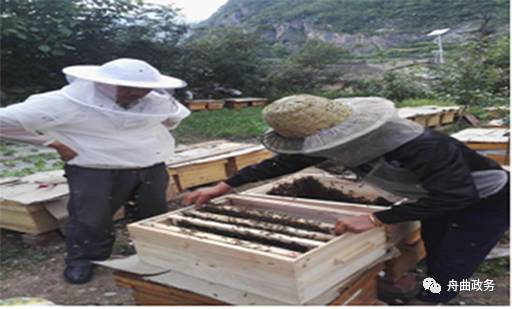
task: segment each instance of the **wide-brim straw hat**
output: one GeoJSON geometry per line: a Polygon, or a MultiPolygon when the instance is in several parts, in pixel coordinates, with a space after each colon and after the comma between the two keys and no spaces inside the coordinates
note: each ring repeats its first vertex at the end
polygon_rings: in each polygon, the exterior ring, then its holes
{"type": "Polygon", "coordinates": [[[74,78],[78,78],[95,82],[113,85],[139,88],[160,89],[181,88],[187,85],[183,80],[169,76],[163,75],[155,68],[144,61],[126,58],[122,58],[108,62],[100,66],[96,65],[80,65],[70,66],[63,69],[63,73],[74,78]]]}
{"type": "Polygon", "coordinates": [[[271,128],[261,138],[262,144],[271,151],[284,154],[308,154],[333,148],[357,139],[377,129],[397,114],[393,102],[379,97],[364,97],[344,98],[332,100],[320,97],[308,95],[295,95],[280,99],[267,106],[262,113],[264,119],[271,128]]]}

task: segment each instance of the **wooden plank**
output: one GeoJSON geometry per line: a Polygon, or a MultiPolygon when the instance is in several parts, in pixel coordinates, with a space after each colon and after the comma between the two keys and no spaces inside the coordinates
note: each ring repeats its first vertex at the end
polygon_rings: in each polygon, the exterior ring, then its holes
{"type": "Polygon", "coordinates": [[[351,216],[371,213],[374,212],[370,209],[355,206],[355,204],[345,203],[340,203],[318,202],[309,204],[292,202],[285,199],[277,200],[281,197],[277,197],[271,200],[269,199],[245,195],[228,195],[224,197],[229,203],[244,206],[248,206],[257,209],[272,209],[276,211],[294,213],[300,216],[303,216],[333,224],[339,218],[346,216],[351,216]]]}

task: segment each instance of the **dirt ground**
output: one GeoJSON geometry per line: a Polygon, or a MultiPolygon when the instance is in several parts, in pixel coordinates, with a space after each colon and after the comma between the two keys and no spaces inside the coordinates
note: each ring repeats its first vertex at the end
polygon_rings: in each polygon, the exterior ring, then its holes
{"type": "MultiPolygon", "coordinates": [[[[65,282],[62,276],[65,251],[64,243],[62,237],[54,237],[50,242],[43,245],[28,245],[23,242],[21,234],[1,229],[0,238],[0,300],[15,297],[40,297],[61,305],[134,305],[130,289],[117,287],[112,278],[112,271],[102,267],[96,268],[94,280],[83,285],[72,285],[65,282]]],[[[493,292],[465,292],[450,303],[457,305],[506,305],[510,303],[509,299],[510,281],[508,269],[508,257],[489,264],[474,276],[482,281],[489,279],[494,280],[495,287],[493,292]]],[[[114,247],[112,258],[118,258],[131,255],[135,253],[125,226],[127,220],[116,223],[116,243],[114,247]]],[[[170,204],[170,209],[180,207],[179,200],[170,204]]]]}

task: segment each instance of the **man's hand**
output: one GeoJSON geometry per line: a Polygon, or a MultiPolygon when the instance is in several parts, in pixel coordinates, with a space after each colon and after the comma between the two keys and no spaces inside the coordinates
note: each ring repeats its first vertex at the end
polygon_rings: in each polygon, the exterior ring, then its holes
{"type": "Polygon", "coordinates": [[[195,206],[198,207],[207,202],[211,199],[222,195],[230,191],[231,187],[224,182],[221,182],[216,185],[208,187],[198,189],[191,192],[186,193],[183,199],[183,205],[189,205],[195,202],[195,206]]]}
{"type": "Polygon", "coordinates": [[[340,219],[336,222],[334,234],[340,235],[347,231],[349,232],[360,233],[371,229],[375,227],[374,223],[370,219],[369,215],[359,215],[361,216],[349,217],[340,219]]]}
{"type": "Polygon", "coordinates": [[[48,147],[53,148],[57,151],[60,156],[61,159],[66,162],[67,161],[71,160],[78,155],[77,154],[77,153],[67,146],[57,141],[54,142],[48,145],[48,147]]]}

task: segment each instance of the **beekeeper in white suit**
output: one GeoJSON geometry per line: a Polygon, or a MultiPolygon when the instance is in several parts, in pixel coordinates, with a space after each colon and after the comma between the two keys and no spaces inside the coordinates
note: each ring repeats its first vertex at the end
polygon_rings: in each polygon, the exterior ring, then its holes
{"type": "Polygon", "coordinates": [[[70,187],[70,197],[68,206],[69,216],[66,238],[67,255],[64,276],[70,283],[80,284],[91,280],[93,271],[91,261],[108,259],[114,242],[114,233],[112,227],[112,215],[129,200],[135,201],[134,214],[136,220],[166,212],[165,192],[169,179],[164,162],[172,156],[175,142],[168,130],[176,127],[190,112],[163,89],[181,88],[187,85],[184,81],[164,75],[146,62],[133,59],[118,59],[99,66],[85,65],[67,67],[62,70],[70,83],[61,89],[31,96],[26,101],[0,109],[0,126],[2,138],[55,148],[65,162],[65,173],[70,187]]]}

